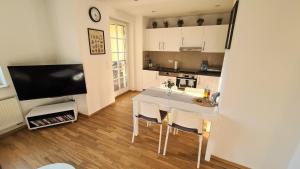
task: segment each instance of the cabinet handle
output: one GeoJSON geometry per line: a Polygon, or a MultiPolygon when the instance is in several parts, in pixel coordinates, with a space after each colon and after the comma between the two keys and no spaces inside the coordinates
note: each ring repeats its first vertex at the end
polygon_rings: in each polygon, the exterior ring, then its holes
{"type": "Polygon", "coordinates": [[[165,50],[165,42],[163,42],[163,50],[165,50]]]}
{"type": "Polygon", "coordinates": [[[202,51],[206,50],[205,49],[205,42],[204,40],[203,46],[203,50],[202,51]]]}
{"type": "Polygon", "coordinates": [[[182,37],[181,40],[181,46],[184,46],[184,37],[182,37]]]}
{"type": "Polygon", "coordinates": [[[160,49],[160,43],[162,42],[159,42],[158,47],[159,51],[160,49]]]}

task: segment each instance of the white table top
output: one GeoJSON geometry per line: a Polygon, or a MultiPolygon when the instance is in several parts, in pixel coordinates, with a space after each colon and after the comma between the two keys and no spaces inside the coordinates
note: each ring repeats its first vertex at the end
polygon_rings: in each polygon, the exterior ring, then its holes
{"type": "Polygon", "coordinates": [[[172,92],[169,96],[167,93],[167,89],[159,88],[151,88],[142,92],[138,95],[133,98],[133,101],[141,101],[150,102],[158,104],[162,110],[170,111],[170,108],[175,108],[193,112],[200,113],[205,116],[216,116],[218,113],[218,107],[208,107],[200,106],[200,105],[193,102],[193,99],[197,97],[196,96],[190,95],[182,91],[176,90],[172,91],[172,92]]]}

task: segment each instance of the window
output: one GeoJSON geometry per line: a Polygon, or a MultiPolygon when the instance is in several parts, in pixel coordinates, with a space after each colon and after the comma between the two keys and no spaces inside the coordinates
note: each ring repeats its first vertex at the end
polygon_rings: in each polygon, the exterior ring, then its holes
{"type": "Polygon", "coordinates": [[[7,87],[7,84],[5,80],[4,75],[0,66],[0,88],[7,87]]]}
{"type": "Polygon", "coordinates": [[[110,26],[110,35],[111,45],[112,63],[114,86],[114,90],[116,93],[116,95],[120,94],[128,90],[128,69],[127,56],[128,56],[127,47],[126,24],[115,23],[111,23],[110,26]]]}

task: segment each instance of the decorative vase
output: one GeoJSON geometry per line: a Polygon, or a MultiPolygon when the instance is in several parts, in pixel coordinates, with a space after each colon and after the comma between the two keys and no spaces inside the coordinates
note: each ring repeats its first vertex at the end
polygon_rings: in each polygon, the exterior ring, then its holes
{"type": "Polygon", "coordinates": [[[167,90],[167,94],[169,97],[172,93],[172,90],[173,89],[169,88],[167,90]]]}

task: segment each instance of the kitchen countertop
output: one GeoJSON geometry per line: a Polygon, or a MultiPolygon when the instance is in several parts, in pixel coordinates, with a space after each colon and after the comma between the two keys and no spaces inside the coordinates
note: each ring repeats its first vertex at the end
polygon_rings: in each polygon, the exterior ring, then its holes
{"type": "Polygon", "coordinates": [[[221,76],[221,72],[206,71],[202,71],[194,69],[181,69],[175,70],[171,68],[155,67],[151,67],[153,68],[143,68],[143,70],[157,71],[164,72],[176,73],[191,74],[197,75],[212,76],[219,77],[221,76]]]}

